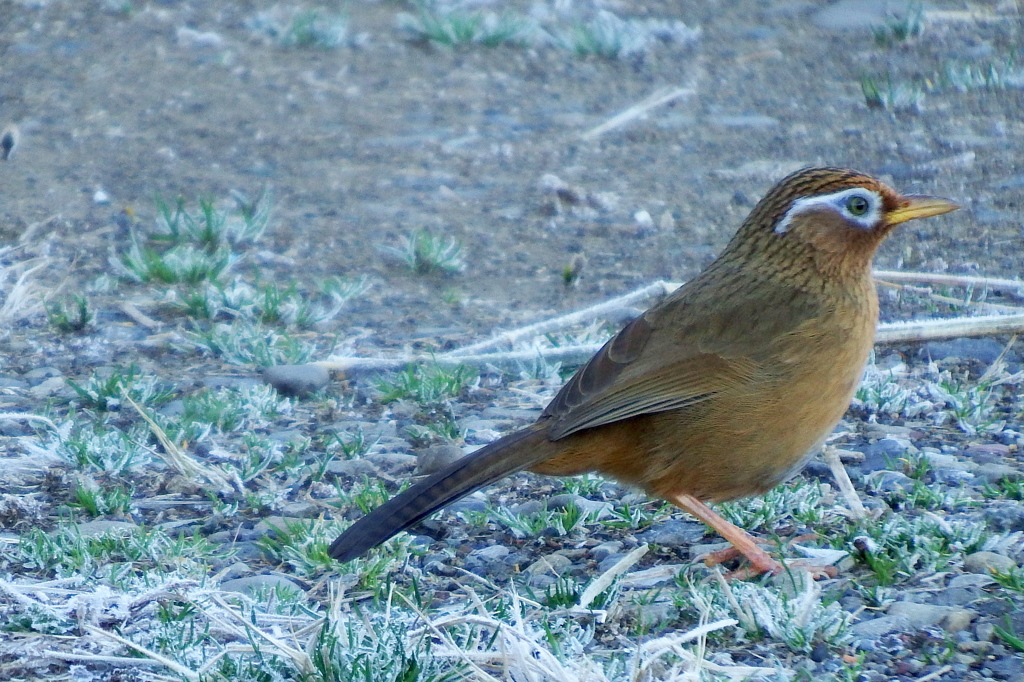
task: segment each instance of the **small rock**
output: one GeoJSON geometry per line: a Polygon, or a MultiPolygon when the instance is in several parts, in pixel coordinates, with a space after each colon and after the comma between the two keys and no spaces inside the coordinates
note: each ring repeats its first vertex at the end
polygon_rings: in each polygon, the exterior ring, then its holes
{"type": "Polygon", "coordinates": [[[1009,557],[994,552],[986,551],[978,551],[964,557],[964,570],[970,573],[978,574],[989,575],[994,571],[1005,573],[1016,567],[1016,562],[1009,557]]]}
{"type": "Polygon", "coordinates": [[[216,576],[220,582],[237,579],[252,573],[252,570],[246,563],[236,561],[219,570],[216,576]]]}
{"type": "Polygon", "coordinates": [[[976,612],[955,607],[931,605],[902,601],[892,603],[887,610],[887,614],[891,616],[902,616],[906,618],[911,628],[917,630],[940,624],[950,632],[957,632],[967,628],[972,620],[977,614],[976,612]]]}
{"type": "Polygon", "coordinates": [[[591,558],[600,562],[609,556],[620,552],[623,546],[623,542],[614,540],[602,543],[594,547],[590,551],[591,558]]]}
{"type": "Polygon", "coordinates": [[[414,471],[417,463],[417,456],[399,452],[375,452],[364,455],[366,459],[381,469],[393,475],[408,473],[414,471]]]}
{"type": "Polygon", "coordinates": [[[354,459],[350,460],[335,460],[328,463],[326,470],[329,474],[344,476],[360,479],[365,476],[370,478],[377,477],[380,473],[377,467],[371,463],[363,459],[354,459]]]}
{"type": "Polygon", "coordinates": [[[1003,480],[1018,481],[1024,478],[1024,473],[1018,469],[1008,465],[993,463],[981,464],[975,474],[988,483],[994,484],[1003,480]]]}
{"type": "Polygon", "coordinates": [[[868,620],[859,622],[853,625],[850,629],[852,634],[858,637],[877,639],[887,634],[899,632],[906,632],[912,629],[909,621],[904,615],[888,615],[868,620]]]}
{"type": "Polygon", "coordinates": [[[41,400],[55,395],[62,391],[65,387],[65,382],[63,378],[59,377],[53,377],[43,381],[37,385],[30,388],[28,392],[34,399],[41,400]]]}
{"type": "Polygon", "coordinates": [[[1016,501],[1004,501],[991,504],[983,512],[985,520],[996,530],[1008,532],[1024,531],[1024,504],[1016,501]]]}
{"type": "Polygon", "coordinates": [[[914,482],[911,478],[900,472],[882,470],[874,472],[866,477],[874,490],[882,492],[895,492],[901,490],[912,490],[914,482]]]}
{"type": "Polygon", "coordinates": [[[464,453],[460,447],[449,444],[426,448],[417,452],[416,467],[417,474],[431,474],[438,471],[461,458],[464,453]]]}
{"type": "Polygon", "coordinates": [[[230,591],[242,593],[251,597],[262,593],[273,592],[280,589],[287,589],[301,595],[305,593],[304,589],[295,582],[282,575],[271,574],[265,575],[250,576],[223,581],[220,585],[220,589],[224,591],[230,591]]]}
{"type": "Polygon", "coordinates": [[[999,463],[1002,458],[1010,456],[1010,449],[1007,445],[996,443],[988,443],[986,444],[974,444],[967,447],[963,453],[966,457],[970,457],[974,461],[980,464],[991,462],[999,463]]]}
{"type": "Polygon", "coordinates": [[[187,49],[214,49],[219,48],[224,44],[224,38],[215,32],[203,32],[185,27],[182,27],[177,30],[176,35],[178,45],[187,49]]]}
{"type": "Polygon", "coordinates": [[[474,557],[488,561],[494,561],[501,560],[511,553],[510,549],[503,545],[494,545],[475,550],[469,554],[466,558],[474,557]]]}
{"type": "Polygon", "coordinates": [[[705,526],[701,523],[676,519],[669,519],[656,523],[636,536],[639,541],[648,543],[674,547],[691,545],[699,542],[703,539],[706,532],[705,526]]]}
{"type": "Polygon", "coordinates": [[[283,395],[300,397],[304,397],[325,387],[330,382],[330,374],[327,369],[315,364],[305,364],[303,365],[281,365],[269,367],[264,370],[263,379],[283,395]]]}
{"type": "Polygon", "coordinates": [[[97,205],[105,205],[110,204],[110,196],[102,189],[98,189],[94,192],[93,199],[93,203],[97,205]]]}
{"type": "Polygon", "coordinates": [[[550,575],[559,576],[568,570],[572,564],[571,560],[564,556],[557,554],[554,554],[542,557],[526,568],[524,572],[528,573],[535,576],[544,575],[550,575]]]}
{"type": "Polygon", "coordinates": [[[319,515],[319,508],[316,504],[309,502],[293,502],[284,505],[281,509],[281,515],[285,517],[302,518],[313,518],[319,515]]]}
{"type": "MultiPolygon", "coordinates": [[[[959,338],[948,341],[933,341],[925,344],[922,353],[934,360],[949,360],[953,359],[974,360],[990,365],[998,358],[1004,349],[1004,345],[991,338],[959,338]]],[[[1016,354],[1011,351],[1003,359],[1008,362],[1019,362],[1016,354]]]]}

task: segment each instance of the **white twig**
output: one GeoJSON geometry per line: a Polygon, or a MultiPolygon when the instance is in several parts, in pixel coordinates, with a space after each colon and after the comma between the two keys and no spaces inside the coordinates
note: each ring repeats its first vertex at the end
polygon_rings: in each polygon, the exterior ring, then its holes
{"type": "MultiPolygon", "coordinates": [[[[441,354],[432,355],[418,354],[393,358],[337,356],[313,363],[332,371],[350,372],[395,370],[414,364],[432,362],[442,366],[495,364],[499,366],[532,361],[538,358],[569,363],[581,363],[588,360],[602,345],[592,344],[486,353],[480,351],[502,345],[508,345],[552,331],[587,322],[634,305],[649,298],[667,296],[682,284],[668,281],[658,281],[631,293],[570,313],[497,334],[487,339],[441,354]]],[[[875,344],[892,344],[971,336],[1024,333],[1024,312],[1017,314],[1002,314],[931,320],[906,321],[879,324],[876,335],[875,344]]],[[[1015,280],[879,271],[874,274],[883,278],[976,287],[981,286],[1018,290],[1024,287],[1024,282],[1015,280]]]]}
{"type": "Polygon", "coordinates": [[[875,340],[875,344],[891,344],[970,336],[982,336],[1002,334],[1015,334],[1024,332],[1024,313],[1011,315],[990,315],[948,319],[926,320],[887,323],[879,325],[875,340]]]}
{"type": "Polygon", "coordinates": [[[872,275],[877,279],[904,282],[942,284],[956,286],[981,287],[999,289],[1007,289],[1016,293],[1024,293],[1024,281],[1018,280],[943,274],[893,271],[876,271],[872,275]]]}
{"type": "Polygon", "coordinates": [[[823,451],[823,456],[831,471],[845,500],[855,519],[860,520],[866,518],[866,511],[844,465],[840,459],[837,450],[834,446],[824,446],[823,451]]]}
{"type": "Polygon", "coordinates": [[[95,635],[109,638],[137,651],[148,658],[161,664],[189,680],[197,682],[201,679],[199,675],[193,671],[170,659],[155,652],[149,650],[121,636],[90,625],[84,625],[83,628],[87,631],[95,635]]]}
{"type": "Polygon", "coordinates": [[[581,134],[583,140],[591,140],[609,131],[622,126],[631,121],[641,116],[652,109],[680,98],[694,94],[693,88],[674,87],[676,88],[662,88],[601,124],[581,134]]]}
{"type": "Polygon", "coordinates": [[[588,609],[595,598],[608,588],[616,578],[627,571],[647,553],[648,549],[647,543],[643,543],[625,556],[609,569],[592,581],[580,596],[578,605],[579,609],[588,609]]]}
{"type": "Polygon", "coordinates": [[[538,322],[521,328],[500,333],[482,341],[450,351],[438,357],[458,357],[476,354],[482,350],[506,344],[511,344],[523,338],[533,337],[553,330],[562,329],[598,318],[610,312],[631,306],[646,299],[654,297],[662,298],[678,288],[681,284],[662,281],[658,281],[640,289],[604,302],[574,312],[538,322]]]}

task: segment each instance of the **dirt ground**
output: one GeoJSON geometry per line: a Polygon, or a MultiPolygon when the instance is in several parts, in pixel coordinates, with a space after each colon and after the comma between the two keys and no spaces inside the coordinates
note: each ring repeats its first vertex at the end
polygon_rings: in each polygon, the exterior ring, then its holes
{"type": "Polygon", "coordinates": [[[396,29],[396,14],[411,7],[393,2],[343,2],[351,41],[334,49],[288,47],[255,35],[251,20],[272,6],[259,2],[72,2],[0,1],[0,120],[18,124],[21,138],[10,161],[0,165],[0,231],[11,242],[33,225],[32,240],[49,237],[51,254],[74,264],[60,274],[85,283],[105,269],[108,252],[126,238],[124,207],[149,225],[155,196],[214,197],[272,189],[276,218],[263,248],[287,257],[265,276],[301,280],[327,274],[370,275],[379,286],[338,323],[416,338],[454,329],[477,332],[607,297],[656,279],[684,280],[710,261],[761,194],[787,171],[805,164],[845,165],[883,176],[901,190],[944,195],[963,203],[965,211],[902,229],[882,250],[879,266],[1016,276],[1020,269],[1024,89],[1020,84],[963,91],[937,83],[944,66],[1003,64],[1020,48],[1021,24],[1014,2],[935,3],[920,38],[886,47],[877,43],[856,12],[886,16],[879,2],[788,2],[600,3],[623,16],[680,20],[702,32],[692,45],[657,45],[639,59],[584,58],[553,47],[448,48],[408,40],[396,29]],[[382,258],[382,249],[420,227],[461,240],[468,268],[456,277],[427,279],[404,273],[382,258]],[[869,109],[860,88],[863,75],[929,86],[918,112],[869,109]],[[666,86],[688,86],[694,93],[594,140],[580,134],[666,86]],[[547,173],[602,199],[596,210],[553,215],[540,181],[547,173]],[[580,286],[566,295],[561,272],[577,252],[587,257],[580,286]],[[633,217],[640,210],[652,216],[653,228],[633,217]]]}

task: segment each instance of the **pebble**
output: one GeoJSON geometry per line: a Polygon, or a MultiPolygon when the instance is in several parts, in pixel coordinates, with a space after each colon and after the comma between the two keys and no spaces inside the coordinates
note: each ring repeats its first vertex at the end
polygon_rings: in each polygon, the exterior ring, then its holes
{"type": "Polygon", "coordinates": [[[703,540],[706,532],[706,527],[700,523],[678,519],[667,519],[654,524],[646,530],[636,536],[638,541],[672,547],[693,545],[703,540]]]}
{"type": "MultiPolygon", "coordinates": [[[[921,352],[923,357],[938,361],[969,360],[976,360],[985,364],[989,365],[997,359],[1004,349],[1004,345],[992,339],[959,338],[948,341],[933,341],[925,344],[921,352]]],[[[1008,362],[1019,362],[1019,358],[1011,350],[1003,359],[1008,362]]]]}
{"type": "Polygon", "coordinates": [[[360,479],[365,476],[372,478],[379,476],[380,472],[378,468],[364,459],[353,459],[349,460],[336,460],[329,462],[326,468],[327,473],[337,475],[350,477],[360,479]]]}
{"type": "Polygon", "coordinates": [[[980,551],[967,555],[964,559],[964,570],[974,574],[990,575],[993,570],[1003,573],[1005,573],[1016,567],[1016,562],[1011,558],[994,552],[986,551],[980,551]]]}
{"type": "Polygon", "coordinates": [[[614,554],[620,553],[624,544],[620,541],[615,540],[602,543],[590,549],[590,557],[600,562],[614,554]]]}
{"type": "Polygon", "coordinates": [[[28,393],[35,399],[42,400],[60,393],[67,388],[64,379],[60,377],[53,377],[43,381],[37,385],[29,389],[28,393]]]}
{"type": "Polygon", "coordinates": [[[330,374],[328,370],[321,366],[314,364],[306,364],[302,365],[279,365],[266,368],[263,373],[263,379],[280,393],[287,396],[304,397],[324,388],[330,382],[330,374]]]}
{"type": "Polygon", "coordinates": [[[449,465],[462,457],[464,453],[460,447],[450,444],[447,444],[438,446],[426,448],[417,452],[416,459],[416,473],[421,474],[431,474],[449,465]]]}
{"type": "Polygon", "coordinates": [[[976,475],[992,485],[1003,480],[1018,481],[1024,478],[1024,473],[1014,467],[1008,465],[993,463],[987,463],[979,466],[976,472],[976,475]]]}
{"type": "Polygon", "coordinates": [[[995,502],[985,509],[983,513],[986,522],[998,531],[1011,532],[1024,531],[1024,504],[1016,501],[995,502]]]}
{"type": "Polygon", "coordinates": [[[956,607],[914,603],[905,601],[899,601],[891,604],[887,610],[887,614],[891,616],[903,616],[907,621],[910,629],[918,630],[935,625],[942,625],[948,632],[958,632],[968,628],[973,618],[977,616],[977,612],[956,607]]]}
{"type": "Polygon", "coordinates": [[[549,575],[559,576],[566,572],[570,568],[572,563],[570,559],[560,554],[556,553],[544,556],[530,564],[524,571],[532,576],[549,575]]]}
{"type": "Polygon", "coordinates": [[[852,634],[857,637],[876,639],[890,633],[899,632],[905,632],[911,629],[909,620],[906,616],[900,615],[888,615],[868,620],[859,622],[853,625],[850,629],[852,634]]]}
{"type": "Polygon", "coordinates": [[[319,515],[320,511],[319,506],[311,502],[292,502],[284,505],[280,510],[282,517],[303,518],[313,518],[319,515]]]}
{"type": "Polygon", "coordinates": [[[176,37],[178,45],[186,49],[214,49],[222,47],[224,43],[224,39],[220,34],[211,31],[205,32],[198,31],[187,27],[179,27],[176,33],[176,37]]]}
{"type": "Polygon", "coordinates": [[[284,576],[275,574],[242,577],[225,581],[220,584],[220,590],[241,593],[251,597],[262,593],[275,591],[283,588],[292,590],[298,594],[305,594],[305,590],[297,583],[284,576]]]}

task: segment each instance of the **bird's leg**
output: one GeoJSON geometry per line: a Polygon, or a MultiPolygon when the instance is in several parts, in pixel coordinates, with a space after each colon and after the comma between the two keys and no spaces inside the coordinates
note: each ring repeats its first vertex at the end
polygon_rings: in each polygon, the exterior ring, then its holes
{"type": "Polygon", "coordinates": [[[747,532],[726,520],[694,496],[687,494],[678,494],[667,498],[671,502],[716,531],[748,559],[757,573],[779,573],[785,569],[780,563],[771,557],[769,553],[759,547],[747,532]]]}

